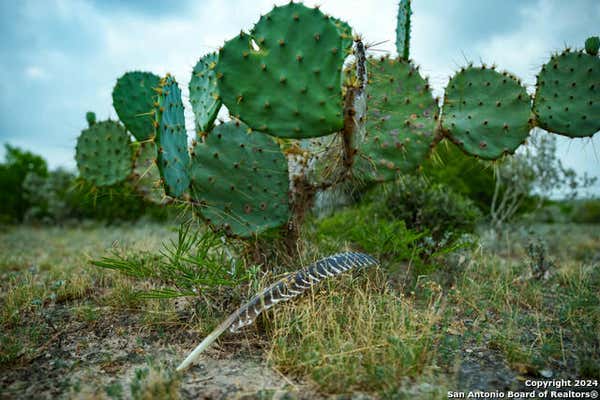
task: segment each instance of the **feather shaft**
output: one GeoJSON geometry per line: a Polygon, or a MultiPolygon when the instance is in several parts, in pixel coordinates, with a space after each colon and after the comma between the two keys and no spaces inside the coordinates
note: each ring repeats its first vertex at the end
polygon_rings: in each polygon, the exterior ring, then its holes
{"type": "Polygon", "coordinates": [[[303,269],[287,275],[253,297],[248,302],[238,309],[227,318],[200,343],[185,359],[177,368],[177,371],[185,370],[195,362],[201,353],[205,350],[224,332],[228,329],[233,332],[253,323],[256,317],[279,302],[286,301],[302,294],[326,278],[336,276],[353,268],[361,268],[378,264],[377,260],[368,254],[348,252],[333,255],[320,260],[303,269]]]}

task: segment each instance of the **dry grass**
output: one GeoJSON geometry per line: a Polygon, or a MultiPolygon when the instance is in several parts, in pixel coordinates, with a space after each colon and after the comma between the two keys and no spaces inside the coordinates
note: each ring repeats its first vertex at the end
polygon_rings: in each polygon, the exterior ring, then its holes
{"type": "MultiPolygon", "coordinates": [[[[549,242],[550,256],[556,263],[548,279],[533,279],[525,251],[527,236],[512,235],[509,249],[489,251],[484,248],[446,259],[438,270],[422,275],[402,269],[410,265],[388,258],[380,268],[345,276],[322,285],[296,302],[271,309],[255,327],[248,329],[243,341],[230,336],[221,341],[222,352],[264,352],[264,359],[278,371],[312,384],[322,395],[343,394],[358,391],[389,398],[446,398],[446,391],[459,388],[461,367],[471,350],[498,355],[515,374],[537,374],[544,369],[553,371],[555,377],[592,377],[600,375],[600,271],[595,257],[600,253],[600,231],[594,227],[542,227],[539,233],[549,242]]],[[[41,351],[48,350],[48,339],[62,332],[67,322],[90,332],[106,331],[119,337],[143,330],[167,344],[201,339],[242,298],[247,298],[277,278],[272,274],[261,275],[235,294],[223,293],[224,304],[220,309],[201,301],[140,299],[135,292],[146,283],[89,265],[89,259],[104,255],[116,244],[131,251],[158,250],[166,238],[177,235],[172,229],[157,224],[121,227],[36,228],[19,227],[0,234],[0,324],[0,367],[5,373],[16,367],[24,368],[41,351]]],[[[116,398],[133,392],[131,387],[92,381],[84,376],[61,386],[60,393],[72,392],[75,397],[87,394],[92,398],[116,398]]],[[[137,393],[159,393],[176,398],[180,384],[168,366],[158,371],[140,372],[137,393]]],[[[301,259],[308,263],[327,250],[308,235],[301,259]]],[[[122,370],[111,367],[120,363],[110,358],[102,362],[117,379],[122,370]]],[[[358,244],[346,242],[335,244],[335,235],[327,235],[328,246],[341,248],[358,244]]],[[[367,235],[369,243],[378,242],[377,229],[367,235]]],[[[48,359],[50,372],[58,363],[72,361],[48,359]]],[[[161,356],[172,364],[177,356],[161,356]]]]}

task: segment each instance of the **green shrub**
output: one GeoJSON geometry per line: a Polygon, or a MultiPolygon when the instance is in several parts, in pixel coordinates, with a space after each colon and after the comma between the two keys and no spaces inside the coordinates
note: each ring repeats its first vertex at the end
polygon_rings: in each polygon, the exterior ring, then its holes
{"type": "Polygon", "coordinates": [[[168,213],[164,207],[147,202],[130,184],[126,182],[106,188],[99,188],[78,180],[74,174],[62,169],[58,169],[41,176],[34,172],[28,173],[23,183],[23,197],[28,201],[28,208],[24,215],[24,220],[29,222],[62,223],[68,220],[93,219],[107,222],[136,220],[144,216],[159,220],[165,219],[168,213]]]}
{"type": "Polygon", "coordinates": [[[359,249],[380,258],[405,259],[411,258],[417,240],[424,235],[408,230],[404,221],[389,219],[386,213],[379,209],[375,203],[361,206],[348,208],[320,221],[317,226],[316,237],[322,249],[326,251],[339,251],[339,240],[350,243],[359,249]]]}
{"type": "Polygon", "coordinates": [[[419,231],[409,229],[403,220],[394,218],[386,208],[381,206],[381,202],[376,201],[356,206],[347,208],[319,221],[316,225],[315,238],[321,251],[326,252],[335,252],[340,251],[340,242],[344,243],[354,250],[364,251],[382,260],[386,260],[390,273],[404,271],[405,262],[409,262],[414,267],[413,272],[418,275],[427,274],[438,268],[438,257],[472,244],[471,238],[463,235],[444,235],[438,240],[434,240],[427,230],[419,231]]]}
{"type": "Polygon", "coordinates": [[[572,218],[573,222],[580,223],[593,223],[595,224],[600,223],[600,199],[592,199],[583,201],[575,206],[575,209],[572,218]]]}
{"type": "Polygon", "coordinates": [[[429,184],[423,177],[405,176],[388,187],[381,201],[381,207],[386,210],[389,216],[405,222],[407,227],[418,232],[427,232],[433,240],[439,242],[450,235],[453,240],[463,234],[473,232],[482,215],[478,208],[472,201],[457,193],[447,186],[440,184],[429,184]]]}
{"type": "Polygon", "coordinates": [[[473,201],[480,211],[487,213],[491,204],[495,187],[494,171],[489,164],[463,153],[458,147],[448,143],[444,140],[434,149],[434,153],[425,163],[422,168],[423,175],[433,184],[442,184],[447,186],[453,188],[455,193],[459,194],[473,201]]]}
{"type": "Polygon", "coordinates": [[[28,173],[34,173],[45,178],[47,174],[47,165],[45,160],[41,157],[30,152],[5,144],[6,153],[4,163],[0,163],[0,193],[2,193],[2,201],[0,201],[0,223],[14,223],[21,222],[28,208],[31,206],[24,196],[22,185],[28,173]]]}

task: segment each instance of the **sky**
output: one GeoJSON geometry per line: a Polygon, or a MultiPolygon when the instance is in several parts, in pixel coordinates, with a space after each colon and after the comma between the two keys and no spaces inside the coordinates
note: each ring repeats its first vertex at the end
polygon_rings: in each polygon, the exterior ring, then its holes
{"type": "MultiPolygon", "coordinates": [[[[249,30],[262,14],[267,13],[274,5],[287,3],[273,0],[19,0],[0,0],[0,107],[0,144],[9,143],[45,156],[52,168],[61,166],[75,169],[74,148],[79,132],[86,127],[85,112],[95,111],[99,120],[116,117],[111,98],[112,89],[118,77],[128,70],[146,70],[161,75],[172,72],[186,93],[193,66],[202,55],[215,50],[242,30],[249,30]]],[[[469,61],[492,63],[521,77],[531,93],[537,72],[552,52],[562,50],[565,46],[582,47],[586,37],[600,34],[600,0],[413,0],[411,56],[421,67],[421,72],[430,78],[435,94],[441,95],[450,75],[469,61]]],[[[347,21],[366,43],[377,44],[375,55],[394,51],[397,0],[322,0],[304,2],[311,6],[319,4],[324,12],[347,21]]],[[[591,193],[600,196],[600,133],[595,138],[578,139],[558,138],[558,153],[564,165],[599,178],[591,193]]],[[[194,131],[189,106],[186,115],[189,131],[194,131]]],[[[0,150],[0,160],[5,156],[3,146],[0,150]]]]}

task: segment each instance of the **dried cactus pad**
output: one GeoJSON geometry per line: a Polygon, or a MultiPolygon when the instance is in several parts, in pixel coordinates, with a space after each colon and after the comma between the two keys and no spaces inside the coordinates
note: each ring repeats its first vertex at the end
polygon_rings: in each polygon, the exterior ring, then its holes
{"type": "Polygon", "coordinates": [[[181,92],[177,83],[172,76],[168,75],[159,84],[158,108],[156,114],[157,131],[156,140],[158,147],[158,167],[163,181],[166,194],[173,197],[179,197],[189,188],[189,175],[190,161],[187,146],[187,135],[185,127],[184,108],[181,97],[181,92]]]}
{"type": "Polygon", "coordinates": [[[143,72],[135,71],[126,73],[118,79],[112,93],[113,101],[113,105],[120,119],[126,127],[138,141],[142,141],[152,138],[155,133],[152,114],[154,99],[156,96],[155,90],[158,86],[160,81],[159,77],[149,72],[143,72]]]}
{"type": "Polygon", "coordinates": [[[270,136],[256,132],[248,133],[249,129],[241,123],[229,122],[215,127],[204,143],[198,142],[192,149],[191,186],[191,196],[200,206],[200,212],[214,229],[242,237],[247,237],[284,224],[288,221],[290,213],[288,198],[289,184],[287,162],[278,145],[270,136]]]}
{"type": "Polygon", "coordinates": [[[368,171],[369,179],[381,181],[394,179],[399,172],[406,173],[415,170],[424,160],[429,152],[434,136],[439,110],[428,83],[414,66],[402,60],[384,59],[370,60],[369,79],[367,87],[367,99],[369,106],[367,114],[367,134],[360,150],[364,158],[366,157],[369,165],[360,169],[368,171]]]}
{"type": "Polygon", "coordinates": [[[530,98],[525,89],[516,78],[505,72],[501,73],[489,68],[482,68],[469,67],[458,72],[449,82],[445,94],[442,115],[442,125],[451,140],[461,148],[466,153],[486,159],[496,159],[507,153],[514,153],[517,147],[525,141],[530,131],[530,98]]]}
{"type": "Polygon", "coordinates": [[[195,126],[197,132],[209,132],[212,126],[221,106],[221,100],[218,88],[215,69],[217,64],[218,56],[216,53],[210,53],[199,60],[193,70],[192,77],[189,84],[190,101],[195,117],[195,126]]]}
{"type": "Polygon", "coordinates": [[[79,172],[84,179],[98,186],[109,186],[124,181],[132,171],[132,150],[130,146],[130,138],[124,127],[117,122],[108,120],[96,123],[83,131],[77,140],[76,151],[76,159],[79,172]]]}
{"type": "Polygon", "coordinates": [[[138,193],[142,194],[146,200],[158,204],[162,204],[166,197],[163,187],[160,183],[160,174],[157,165],[157,152],[156,143],[149,141],[141,142],[136,154],[133,169],[133,182],[138,193]]]}
{"type": "Polygon", "coordinates": [[[336,132],[343,127],[343,106],[341,88],[341,73],[344,60],[349,53],[351,43],[347,36],[347,25],[326,16],[317,9],[311,9],[295,2],[284,6],[275,8],[260,19],[249,34],[243,32],[225,44],[220,51],[217,67],[218,84],[222,100],[232,115],[243,121],[253,129],[276,136],[294,138],[316,137],[336,132]]]}
{"type": "Polygon", "coordinates": [[[559,55],[555,55],[542,68],[538,76],[533,109],[539,126],[549,131],[572,137],[582,137],[591,136],[600,130],[600,59],[596,56],[587,54],[582,51],[572,52],[566,51],[559,55]]]}

